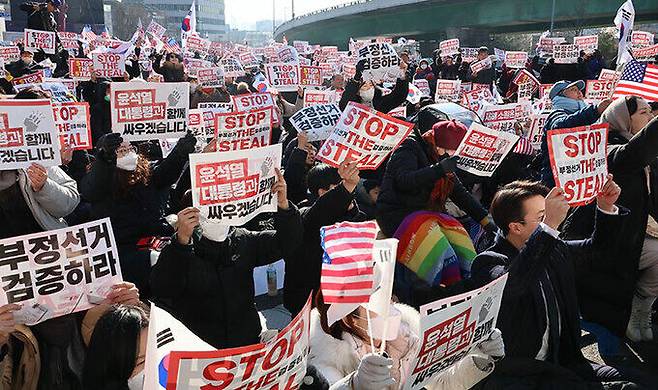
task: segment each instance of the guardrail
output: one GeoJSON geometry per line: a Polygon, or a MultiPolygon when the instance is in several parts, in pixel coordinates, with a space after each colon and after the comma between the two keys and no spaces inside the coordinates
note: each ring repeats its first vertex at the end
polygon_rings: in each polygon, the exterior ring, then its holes
{"type": "Polygon", "coordinates": [[[312,12],[297,16],[282,23],[276,27],[277,30],[291,23],[307,17],[324,13],[330,11],[344,8],[361,4],[366,3],[373,1],[374,0],[358,0],[344,3],[330,7],[318,10],[312,12]]]}

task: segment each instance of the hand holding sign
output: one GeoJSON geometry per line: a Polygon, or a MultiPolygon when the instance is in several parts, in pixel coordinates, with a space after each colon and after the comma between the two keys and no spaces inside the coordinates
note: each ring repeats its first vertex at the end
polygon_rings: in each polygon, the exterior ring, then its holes
{"type": "Polygon", "coordinates": [[[106,297],[106,303],[111,304],[116,304],[137,305],[139,302],[139,291],[134,283],[124,281],[116,284],[112,285],[109,293],[106,297]]]}
{"type": "Polygon", "coordinates": [[[602,210],[606,212],[612,213],[615,208],[615,204],[619,197],[621,192],[621,188],[614,182],[612,174],[608,174],[606,182],[597,196],[597,206],[602,210]]]}
{"type": "Polygon", "coordinates": [[[43,187],[48,179],[48,173],[46,169],[42,166],[38,164],[34,163],[26,170],[32,188],[34,192],[39,192],[43,187]]]}
{"type": "Polygon", "coordinates": [[[192,235],[194,230],[199,224],[199,216],[200,212],[198,208],[192,207],[187,207],[178,213],[177,230],[177,237],[179,244],[183,245],[187,245],[190,243],[192,235]]]}
{"type": "Polygon", "coordinates": [[[360,179],[359,175],[359,171],[357,167],[357,161],[353,160],[350,161],[346,160],[338,166],[338,173],[341,178],[343,182],[343,185],[348,192],[353,192],[357,185],[360,179]]]}
{"type": "Polygon", "coordinates": [[[566,217],[569,210],[569,205],[565,196],[564,192],[561,188],[555,187],[548,193],[545,199],[545,212],[543,222],[548,226],[556,230],[566,217]]]}
{"type": "Polygon", "coordinates": [[[375,390],[384,389],[396,383],[396,382],[391,373],[391,368],[393,364],[393,360],[378,354],[371,353],[364,356],[361,360],[353,379],[355,389],[364,390],[375,390]]]}

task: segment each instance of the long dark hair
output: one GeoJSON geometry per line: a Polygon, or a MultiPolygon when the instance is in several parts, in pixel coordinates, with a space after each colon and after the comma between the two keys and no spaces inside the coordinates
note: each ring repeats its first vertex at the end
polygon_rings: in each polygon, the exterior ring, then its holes
{"type": "Polygon", "coordinates": [[[149,161],[143,155],[139,154],[135,171],[128,171],[116,168],[114,172],[114,180],[113,193],[114,199],[118,199],[125,198],[133,187],[140,185],[144,186],[148,186],[151,176],[151,169],[149,161]]]}
{"type": "Polygon", "coordinates": [[[341,320],[337,321],[331,325],[328,324],[328,318],[327,313],[330,305],[325,303],[323,298],[322,291],[317,291],[315,298],[315,302],[316,308],[320,317],[320,324],[325,333],[339,340],[343,339],[343,332],[351,334],[355,337],[367,343],[371,340],[368,334],[358,328],[355,323],[355,316],[358,310],[358,308],[341,320]]]}
{"type": "Polygon", "coordinates": [[[113,305],[107,312],[103,314],[97,322],[91,337],[85,360],[83,371],[83,389],[88,390],[128,390],[127,382],[134,370],[139,351],[140,336],[141,330],[147,327],[149,322],[147,313],[142,307],[127,305],[113,305]]]}

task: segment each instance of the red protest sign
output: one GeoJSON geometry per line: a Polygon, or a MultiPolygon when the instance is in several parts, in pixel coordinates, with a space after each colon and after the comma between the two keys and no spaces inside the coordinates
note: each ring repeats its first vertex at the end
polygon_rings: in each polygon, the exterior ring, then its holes
{"type": "Polygon", "coordinates": [[[110,78],[115,77],[123,77],[125,72],[125,60],[123,56],[116,53],[107,52],[105,53],[92,53],[93,69],[97,76],[110,78]]]}
{"type": "Polygon", "coordinates": [[[392,117],[361,104],[350,102],[343,112],[334,131],[325,142],[318,153],[318,159],[334,167],[346,160],[356,160],[358,169],[376,170],[386,158],[409,134],[413,128],[413,124],[392,117]]]}
{"type": "Polygon", "coordinates": [[[20,59],[20,49],[16,46],[9,46],[5,47],[0,47],[0,58],[2,58],[3,59],[5,63],[16,61],[20,59]]]}
{"type": "Polygon", "coordinates": [[[38,84],[42,82],[43,80],[43,73],[41,72],[38,72],[34,73],[15,78],[13,78],[11,82],[14,86],[26,84],[38,84]]]}
{"type": "Polygon", "coordinates": [[[564,190],[566,199],[571,206],[579,206],[588,204],[596,197],[605,183],[608,174],[607,159],[607,140],[608,124],[598,124],[590,126],[585,126],[574,128],[548,130],[547,135],[548,149],[551,166],[556,185],[564,190]]]}
{"type": "Polygon", "coordinates": [[[68,102],[59,104],[53,104],[53,109],[56,126],[58,130],[60,143],[61,147],[69,146],[74,150],[86,150],[92,148],[92,143],[89,106],[87,102],[68,102]]]}
{"type": "Polygon", "coordinates": [[[457,166],[464,171],[480,176],[491,177],[497,168],[519,140],[519,136],[512,133],[493,130],[473,122],[464,138],[455,153],[457,157],[457,166]]]}
{"type": "Polygon", "coordinates": [[[323,78],[322,71],[322,67],[299,65],[299,85],[303,87],[316,86],[322,86],[323,78]]]}
{"type": "Polygon", "coordinates": [[[69,73],[70,77],[76,80],[89,80],[93,73],[93,60],[86,58],[69,58],[69,73]]]}
{"type": "Polygon", "coordinates": [[[262,109],[246,112],[221,113],[215,114],[215,136],[217,139],[217,152],[241,150],[257,148],[269,145],[271,141],[272,123],[272,107],[268,107],[262,109]]]}
{"type": "MultiPolygon", "coordinates": [[[[233,104],[236,112],[243,112],[250,111],[255,109],[271,107],[276,107],[272,93],[264,92],[266,93],[255,93],[232,96],[233,104]]],[[[278,125],[282,120],[279,115],[278,109],[274,111],[274,125],[278,125]]]]}

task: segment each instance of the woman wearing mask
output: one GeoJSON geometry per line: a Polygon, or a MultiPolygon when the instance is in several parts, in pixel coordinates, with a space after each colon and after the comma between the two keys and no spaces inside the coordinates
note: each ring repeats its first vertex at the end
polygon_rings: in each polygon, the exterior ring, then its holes
{"type": "Polygon", "coordinates": [[[148,278],[151,264],[149,248],[142,248],[137,244],[155,237],[171,236],[174,228],[164,219],[169,188],[179,177],[187,163],[189,153],[193,153],[196,140],[192,134],[188,134],[179,140],[170,154],[163,160],[153,165],[128,142],[124,142],[119,133],[110,133],[101,138],[97,145],[96,159],[89,172],[81,179],[80,190],[83,198],[91,203],[91,215],[93,219],[110,217],[118,247],[122,271],[125,279],[135,283],[144,297],[148,297],[148,278]]]}
{"type": "MultiPolygon", "coordinates": [[[[309,364],[315,366],[331,385],[331,390],[393,390],[402,388],[407,380],[414,360],[421,347],[420,333],[420,314],[412,308],[401,304],[391,304],[388,326],[376,313],[370,312],[371,326],[369,331],[366,308],[360,307],[344,318],[331,325],[328,324],[327,313],[329,306],[323,302],[322,293],[317,293],[316,307],[311,314],[310,345],[309,364]],[[386,355],[372,352],[371,343],[379,350],[383,340],[387,340],[385,348],[386,355]]],[[[492,372],[494,367],[494,361],[504,357],[504,346],[501,332],[496,329],[491,333],[490,337],[434,381],[426,386],[427,390],[451,389],[469,389],[492,372]]]]}
{"type": "Polygon", "coordinates": [[[407,76],[407,64],[402,60],[400,64],[400,69],[401,75],[397,80],[393,89],[389,94],[384,95],[380,87],[376,86],[373,81],[363,81],[362,76],[365,65],[365,60],[362,60],[357,63],[355,76],[347,82],[339,104],[340,109],[344,110],[348,103],[351,101],[364,104],[371,107],[380,112],[386,113],[404,103],[409,91],[407,76]]]}
{"type": "MultiPolygon", "coordinates": [[[[658,120],[653,118],[649,104],[639,96],[628,96],[615,100],[603,113],[599,121],[609,125],[607,160],[608,169],[622,190],[618,204],[631,210],[628,219],[618,232],[623,236],[621,253],[627,253],[623,259],[615,258],[607,259],[579,273],[578,281],[581,312],[585,319],[598,323],[620,336],[625,335],[633,341],[652,341],[654,337],[651,326],[652,306],[658,294],[658,246],[656,217],[658,217],[658,120]],[[616,286],[611,289],[601,289],[600,286],[616,286]]],[[[581,207],[565,221],[564,230],[571,238],[583,237],[591,232],[583,227],[593,219],[593,209],[581,207]]]]}
{"type": "Polygon", "coordinates": [[[288,201],[286,194],[286,182],[277,168],[277,181],[272,188],[272,192],[278,195],[278,209],[274,217],[275,230],[252,232],[240,227],[236,228],[217,224],[200,217],[199,209],[188,207],[178,213],[177,230],[168,246],[164,248],[151,273],[150,281],[154,299],[161,306],[165,308],[197,335],[218,349],[249,345],[259,342],[261,326],[254,302],[253,268],[269,264],[291,255],[303,241],[301,217],[296,207],[288,201]]]}

